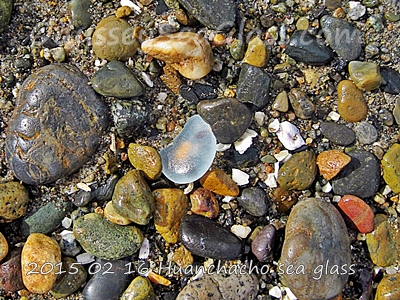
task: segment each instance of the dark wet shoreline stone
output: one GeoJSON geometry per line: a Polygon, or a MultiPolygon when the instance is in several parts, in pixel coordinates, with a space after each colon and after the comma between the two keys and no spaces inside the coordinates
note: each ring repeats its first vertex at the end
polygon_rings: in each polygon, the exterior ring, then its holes
{"type": "Polygon", "coordinates": [[[96,150],[100,143],[100,139],[108,124],[108,106],[99,98],[88,84],[87,78],[74,66],[66,64],[52,64],[41,68],[35,72],[25,80],[20,90],[14,112],[7,131],[6,146],[5,152],[9,167],[17,178],[28,184],[37,185],[49,183],[73,173],[79,169],[91,156],[96,150]]]}
{"type": "Polygon", "coordinates": [[[321,131],[324,136],[333,143],[342,146],[347,146],[355,142],[356,138],[354,131],[343,124],[339,124],[332,122],[322,122],[320,126],[321,131]]]}
{"type": "Polygon", "coordinates": [[[180,238],[183,244],[192,254],[204,257],[223,260],[233,260],[239,258],[243,251],[242,241],[226,228],[220,226],[214,221],[199,215],[187,215],[182,219],[180,230],[180,238]]]}

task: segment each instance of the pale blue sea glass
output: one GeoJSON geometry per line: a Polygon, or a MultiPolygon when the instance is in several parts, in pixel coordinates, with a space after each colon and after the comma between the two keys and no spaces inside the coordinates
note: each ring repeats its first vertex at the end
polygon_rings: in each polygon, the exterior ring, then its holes
{"type": "Polygon", "coordinates": [[[193,182],[201,178],[209,169],[214,159],[216,152],[216,139],[209,125],[198,115],[195,115],[189,118],[181,132],[176,137],[170,145],[160,151],[163,167],[162,171],[167,178],[173,182],[179,184],[184,184],[193,182]]]}

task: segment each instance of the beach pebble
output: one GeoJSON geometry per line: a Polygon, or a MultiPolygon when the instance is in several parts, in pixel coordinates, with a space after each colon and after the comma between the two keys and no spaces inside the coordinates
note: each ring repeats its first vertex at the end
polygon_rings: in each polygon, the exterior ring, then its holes
{"type": "Polygon", "coordinates": [[[143,172],[147,179],[153,180],[157,179],[161,175],[162,169],[162,162],[161,157],[158,152],[155,148],[134,143],[130,143],[128,147],[128,157],[130,162],[135,169],[143,171],[143,172]]]}
{"type": "Polygon", "coordinates": [[[200,184],[205,188],[219,195],[226,196],[237,196],[239,193],[239,188],[235,181],[231,178],[222,170],[217,169],[217,170],[208,171],[205,175],[200,178],[200,184]]]}
{"type": "Polygon", "coordinates": [[[97,25],[92,37],[92,44],[94,53],[100,58],[108,59],[109,61],[116,60],[126,61],[135,54],[139,46],[139,42],[134,37],[134,28],[124,19],[114,16],[110,16],[101,20],[97,25]]]}
{"type": "Polygon", "coordinates": [[[57,264],[61,263],[61,251],[59,246],[56,241],[45,235],[40,233],[33,233],[28,238],[24,245],[21,255],[21,261],[22,277],[24,285],[31,293],[42,294],[49,292],[55,284],[57,277],[56,271],[58,271],[57,264]]]}
{"type": "Polygon", "coordinates": [[[6,183],[0,183],[0,223],[5,222],[9,222],[14,220],[24,215],[27,209],[29,201],[29,195],[27,189],[23,185],[18,182],[10,182],[6,183]]]}
{"type": "Polygon", "coordinates": [[[97,71],[93,76],[91,80],[92,86],[95,91],[100,94],[104,96],[108,96],[120,98],[131,98],[139,96],[143,94],[144,90],[143,84],[139,81],[132,71],[121,61],[113,60],[108,63],[97,71]]]}
{"type": "Polygon", "coordinates": [[[217,217],[219,212],[219,205],[218,201],[213,193],[209,190],[205,188],[198,188],[190,194],[191,210],[193,213],[207,217],[211,219],[217,217]]]}
{"type": "Polygon", "coordinates": [[[9,254],[8,259],[3,262],[0,266],[0,288],[4,289],[10,292],[16,292],[24,288],[24,285],[22,280],[21,261],[21,248],[14,250],[9,254]]]}
{"type": "Polygon", "coordinates": [[[179,32],[171,34],[157,37],[153,39],[147,40],[142,43],[141,48],[145,53],[168,64],[178,71],[181,75],[189,79],[199,79],[207,75],[212,70],[214,63],[213,53],[209,42],[200,35],[192,32],[179,32]]]}
{"type": "Polygon", "coordinates": [[[382,78],[380,74],[380,70],[379,66],[374,63],[368,62],[355,61],[351,61],[348,66],[349,73],[351,79],[359,89],[368,91],[376,89],[380,87],[382,80],[382,78]]]}
{"type": "Polygon", "coordinates": [[[376,157],[369,152],[362,150],[353,150],[346,153],[351,157],[350,163],[345,166],[338,176],[333,179],[332,184],[334,193],[338,195],[344,195],[348,194],[360,197],[361,198],[366,198],[374,196],[378,189],[380,180],[380,165],[376,157]]]}
{"type": "Polygon", "coordinates": [[[130,220],[135,223],[142,225],[148,224],[153,214],[155,207],[155,201],[150,189],[140,170],[131,170],[123,176],[117,183],[113,194],[112,201],[115,212],[121,216],[130,220]]]}
{"type": "Polygon", "coordinates": [[[153,191],[156,207],[154,214],[154,223],[157,231],[159,232],[166,242],[171,243],[177,243],[178,241],[180,225],[182,219],[186,214],[189,208],[188,197],[184,194],[182,190],[174,188],[167,188],[163,189],[157,189],[153,191]]]}
{"type": "Polygon", "coordinates": [[[352,20],[357,20],[364,16],[366,12],[366,7],[359,2],[357,1],[349,1],[349,10],[347,13],[347,17],[351,19],[352,20]]]}
{"type": "Polygon", "coordinates": [[[262,216],[267,213],[270,205],[267,195],[262,189],[255,187],[249,187],[251,188],[246,188],[242,190],[241,196],[237,198],[239,204],[248,212],[252,215],[258,217],[262,216]]]}
{"type": "Polygon", "coordinates": [[[202,257],[224,260],[231,260],[238,259],[241,255],[243,251],[242,241],[227,229],[221,226],[214,221],[199,215],[187,215],[182,220],[180,228],[180,239],[185,247],[193,254],[202,257]]]}
{"type": "Polygon", "coordinates": [[[343,124],[339,124],[332,122],[322,122],[320,126],[321,131],[324,136],[333,143],[342,146],[347,146],[353,143],[356,139],[356,137],[354,131],[343,124]]]}
{"type": "Polygon", "coordinates": [[[110,222],[102,215],[94,213],[89,213],[75,220],[73,230],[76,240],[78,241],[85,251],[99,258],[108,259],[120,259],[133,254],[137,252],[139,249],[143,240],[143,234],[139,229],[133,226],[123,226],[114,224],[110,222]]]}
{"type": "Polygon", "coordinates": [[[123,217],[117,213],[116,212],[113,205],[112,201],[109,201],[106,205],[104,209],[104,216],[111,222],[118,225],[127,225],[131,223],[132,221],[124,217],[123,217]]]}
{"type": "Polygon", "coordinates": [[[2,233],[0,231],[0,261],[1,261],[7,256],[9,249],[8,243],[6,239],[2,233]]]}
{"type": "Polygon", "coordinates": [[[400,284],[399,286],[400,278],[400,273],[395,273],[397,274],[390,275],[386,275],[379,283],[376,291],[375,300],[395,300],[400,298],[400,284]]]}
{"type": "Polygon", "coordinates": [[[289,104],[287,92],[285,91],[281,91],[276,97],[272,105],[272,108],[280,112],[287,112],[289,108],[289,104]]]}
{"type": "Polygon", "coordinates": [[[397,143],[392,145],[383,157],[382,161],[383,171],[383,177],[387,185],[389,185],[393,192],[397,194],[400,193],[400,144],[397,143]]]}
{"type": "Polygon", "coordinates": [[[391,94],[395,94],[395,95],[400,93],[400,73],[393,69],[388,67],[382,67],[380,68],[380,72],[382,79],[382,83],[380,87],[383,91],[391,94]]]}
{"type": "Polygon", "coordinates": [[[261,68],[265,67],[268,62],[269,56],[269,51],[264,42],[257,36],[253,38],[252,38],[249,43],[243,59],[243,62],[255,67],[261,68]]]}
{"type": "Polygon", "coordinates": [[[46,184],[73,173],[83,165],[92,155],[100,143],[100,138],[108,124],[108,108],[89,85],[86,77],[77,67],[66,64],[53,64],[40,68],[29,76],[22,85],[18,95],[18,100],[11,120],[8,127],[6,142],[6,155],[9,167],[17,178],[26,183],[33,185],[46,184]],[[23,140],[20,136],[24,136],[23,140]]]}
{"type": "Polygon", "coordinates": [[[315,107],[311,100],[306,96],[304,92],[299,89],[293,88],[288,94],[289,100],[297,117],[301,118],[302,119],[308,119],[312,117],[315,113],[315,107]]]}
{"type": "Polygon", "coordinates": [[[281,277],[282,283],[290,288],[290,289],[298,299],[330,299],[341,293],[347,282],[351,262],[350,255],[350,244],[346,226],[340,214],[332,204],[319,199],[308,199],[298,203],[293,207],[288,219],[285,232],[285,238],[279,263],[283,271],[281,277]],[[287,267],[293,266],[290,270],[287,267]]]}
{"type": "Polygon", "coordinates": [[[91,5],[91,1],[89,0],[73,0],[69,2],[69,8],[71,16],[72,22],[72,26],[73,24],[76,29],[80,29],[84,30],[90,27],[92,21],[91,20],[91,13],[88,11],[91,5]]]}
{"type": "Polygon", "coordinates": [[[182,131],[176,136],[170,145],[160,151],[160,155],[162,160],[162,172],[170,181],[180,184],[184,184],[194,182],[203,176],[207,171],[213,162],[216,152],[216,140],[209,125],[198,115],[195,115],[188,119],[182,131]]]}
{"type": "Polygon", "coordinates": [[[282,166],[279,170],[278,177],[278,182],[281,187],[286,190],[304,190],[311,186],[315,178],[317,173],[316,158],[315,154],[311,151],[303,151],[298,153],[293,154],[282,166]]]}
{"type": "Polygon", "coordinates": [[[255,237],[251,244],[251,248],[252,252],[257,258],[261,262],[265,262],[272,259],[275,241],[277,231],[274,225],[269,224],[262,229],[255,237]]]}
{"type": "Polygon", "coordinates": [[[128,287],[123,293],[120,299],[121,300],[154,300],[155,298],[154,290],[151,283],[149,279],[144,277],[138,276],[130,283],[128,287]]]}
{"type": "Polygon", "coordinates": [[[371,124],[365,121],[363,121],[359,123],[354,127],[354,131],[358,140],[360,144],[362,144],[366,145],[371,144],[377,140],[378,138],[378,132],[376,128],[371,124]]]}
{"type": "Polygon", "coordinates": [[[227,144],[233,143],[243,135],[250,125],[252,120],[253,114],[249,108],[244,104],[233,98],[221,98],[214,100],[204,100],[198,103],[197,108],[198,113],[204,120],[204,121],[210,125],[216,138],[220,143],[227,144]]]}
{"type": "Polygon", "coordinates": [[[12,7],[13,1],[11,0],[5,0],[0,2],[0,33],[2,33],[5,28],[8,24],[10,20],[12,13],[12,7]]]}
{"type": "Polygon", "coordinates": [[[337,204],[339,208],[347,218],[344,219],[351,225],[356,227],[359,232],[363,233],[367,233],[371,232],[374,228],[374,214],[370,206],[361,199],[355,196],[351,195],[344,195],[337,204]]]}
{"type": "Polygon", "coordinates": [[[345,121],[352,122],[357,122],[362,120],[366,118],[368,109],[367,105],[364,98],[363,93],[352,81],[348,80],[344,80],[339,83],[337,88],[338,96],[338,111],[340,115],[345,121]]]}
{"type": "Polygon", "coordinates": [[[330,180],[336,176],[351,160],[351,158],[340,150],[327,150],[329,151],[324,151],[320,153],[317,157],[317,163],[319,170],[321,174],[326,180],[330,180]]]}

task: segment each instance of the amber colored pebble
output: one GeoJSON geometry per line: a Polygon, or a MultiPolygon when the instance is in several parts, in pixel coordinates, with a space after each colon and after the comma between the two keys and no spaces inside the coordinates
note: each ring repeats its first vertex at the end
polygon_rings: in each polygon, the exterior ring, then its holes
{"type": "Polygon", "coordinates": [[[119,225],[127,225],[133,222],[130,220],[124,217],[123,217],[116,212],[113,206],[112,201],[109,201],[106,205],[104,209],[104,216],[112,223],[119,225]]]}
{"type": "Polygon", "coordinates": [[[8,253],[9,247],[8,248],[8,243],[3,234],[0,231],[0,261],[4,258],[5,258],[8,253]]]}
{"type": "Polygon", "coordinates": [[[337,150],[330,150],[328,151],[324,151],[318,155],[317,160],[317,164],[320,172],[323,177],[327,180],[329,180],[335,177],[351,160],[350,156],[347,155],[341,151],[337,150]]]}
{"type": "Polygon", "coordinates": [[[164,74],[160,76],[160,78],[169,89],[176,94],[180,93],[179,92],[179,87],[181,86],[182,82],[178,74],[178,71],[174,69],[171,65],[167,65],[163,67],[164,74]]]}
{"type": "Polygon", "coordinates": [[[338,203],[340,209],[351,221],[361,233],[368,233],[373,231],[374,227],[374,214],[372,210],[368,204],[361,199],[355,196],[351,195],[344,195],[338,203]]]}
{"type": "Polygon", "coordinates": [[[117,17],[118,18],[122,18],[130,15],[131,13],[131,8],[128,6],[121,6],[123,7],[119,7],[115,13],[117,17]]]}
{"type": "Polygon", "coordinates": [[[134,143],[130,143],[128,147],[128,156],[130,163],[131,161],[132,166],[139,170],[143,171],[146,178],[153,180],[157,179],[161,175],[162,169],[162,161],[160,156],[158,152],[155,148],[134,143]]]}
{"type": "Polygon", "coordinates": [[[175,250],[173,255],[171,259],[174,262],[179,266],[183,268],[185,268],[190,265],[192,265],[194,260],[192,255],[190,251],[189,251],[182,245],[176,250],[175,250]]]}
{"type": "Polygon", "coordinates": [[[239,188],[235,181],[228,176],[224,171],[218,169],[216,170],[208,171],[200,180],[200,184],[205,188],[219,195],[228,196],[234,196],[234,197],[239,195],[239,188]]]}
{"type": "Polygon", "coordinates": [[[270,195],[271,199],[274,203],[276,206],[277,211],[280,213],[284,213],[288,211],[293,205],[297,203],[297,197],[296,193],[292,191],[288,191],[280,187],[277,187],[270,195]]]}
{"type": "Polygon", "coordinates": [[[363,120],[367,115],[368,108],[364,98],[363,93],[352,81],[348,80],[344,80],[339,83],[337,88],[338,94],[338,111],[340,115],[345,121],[352,122],[357,122],[363,120]]]}
{"type": "Polygon", "coordinates": [[[381,281],[378,285],[375,297],[375,300],[396,300],[400,299],[400,284],[399,286],[400,278],[400,273],[395,273],[397,274],[390,275],[386,275],[381,281]]]}
{"type": "Polygon", "coordinates": [[[343,299],[342,294],[339,294],[339,295],[333,298],[329,299],[330,300],[342,300],[343,299]]]}
{"type": "Polygon", "coordinates": [[[148,275],[149,280],[155,284],[161,284],[159,285],[169,286],[171,285],[171,281],[170,281],[164,277],[158,274],[153,272],[154,271],[150,271],[148,275]]]}
{"type": "Polygon", "coordinates": [[[196,214],[198,214],[210,218],[217,218],[219,211],[219,205],[217,200],[214,194],[210,190],[203,188],[198,188],[190,195],[191,207],[191,211],[196,214]]]}

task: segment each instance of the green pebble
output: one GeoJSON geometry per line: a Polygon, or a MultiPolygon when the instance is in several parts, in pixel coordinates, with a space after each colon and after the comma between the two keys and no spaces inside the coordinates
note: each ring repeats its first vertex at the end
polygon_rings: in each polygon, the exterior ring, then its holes
{"type": "Polygon", "coordinates": [[[90,213],[77,219],[74,223],[73,230],[76,240],[78,241],[85,251],[99,258],[110,260],[117,260],[132,255],[138,251],[143,241],[143,235],[141,231],[134,226],[122,226],[110,222],[102,215],[95,213],[90,213]]]}
{"type": "Polygon", "coordinates": [[[120,300],[153,300],[155,299],[155,295],[154,290],[149,279],[139,276],[132,281],[128,287],[124,292],[120,300]]]}
{"type": "Polygon", "coordinates": [[[301,17],[297,20],[296,25],[297,30],[307,30],[309,26],[309,22],[307,18],[305,17],[301,17]]]}
{"type": "Polygon", "coordinates": [[[279,3],[271,6],[272,10],[276,11],[276,12],[284,14],[285,12],[286,14],[287,9],[286,5],[282,2],[279,3]]]}
{"type": "Polygon", "coordinates": [[[229,48],[231,56],[237,61],[239,61],[243,59],[244,58],[245,50],[245,46],[244,42],[239,40],[235,39],[230,46],[230,48],[229,48]]]}
{"type": "Polygon", "coordinates": [[[386,12],[384,15],[385,19],[390,21],[392,22],[396,22],[400,20],[400,14],[392,13],[394,12],[386,12]]]}
{"type": "Polygon", "coordinates": [[[377,5],[378,5],[379,1],[380,0],[363,0],[362,3],[364,5],[369,8],[373,7],[377,5]]]}
{"type": "Polygon", "coordinates": [[[270,164],[274,164],[276,161],[277,163],[277,161],[274,156],[270,155],[266,155],[262,157],[261,160],[264,163],[270,164]]]}
{"type": "Polygon", "coordinates": [[[71,15],[72,19],[72,23],[76,29],[87,29],[91,24],[91,15],[88,10],[89,10],[91,3],[89,0],[72,0],[69,4],[69,8],[71,15]]]}
{"type": "Polygon", "coordinates": [[[10,20],[12,11],[12,0],[1,0],[0,3],[0,33],[2,33],[5,28],[8,24],[10,20]]]}
{"type": "Polygon", "coordinates": [[[389,186],[392,190],[396,194],[400,193],[400,144],[393,144],[384,156],[382,161],[383,171],[383,177],[385,181],[389,186]]]}

